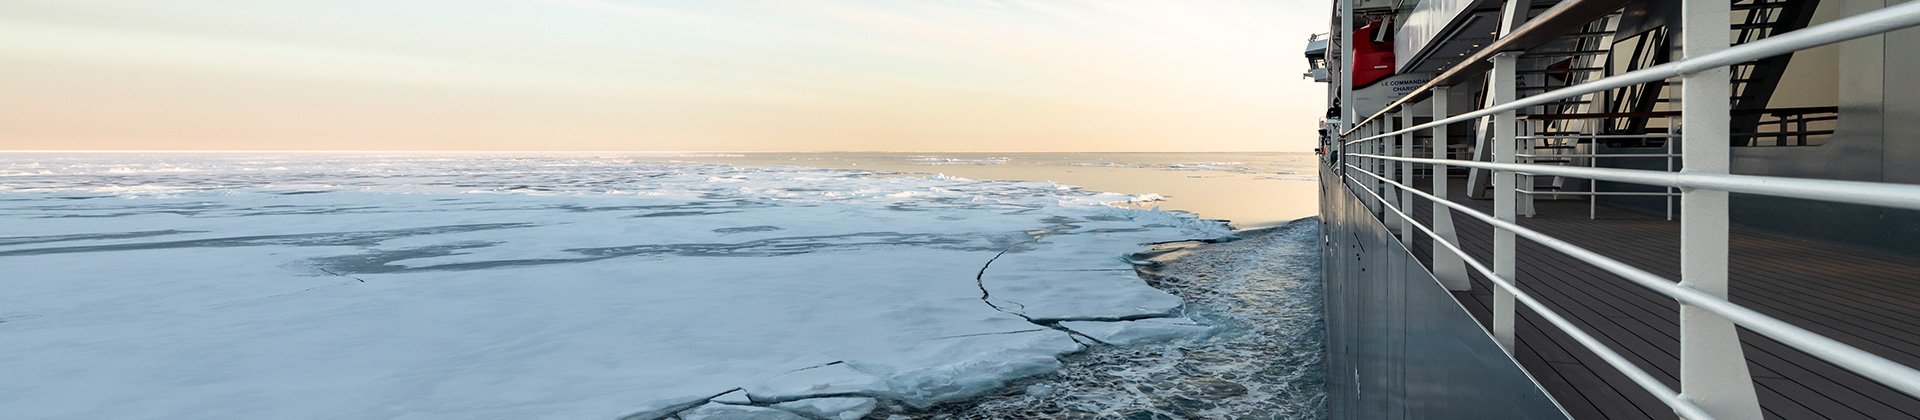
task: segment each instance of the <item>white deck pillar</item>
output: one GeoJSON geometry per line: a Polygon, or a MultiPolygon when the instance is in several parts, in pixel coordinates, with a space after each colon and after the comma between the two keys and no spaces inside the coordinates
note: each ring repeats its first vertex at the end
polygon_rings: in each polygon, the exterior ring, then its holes
{"type": "MultiPolygon", "coordinates": [[[[1516,310],[1513,293],[1503,288],[1495,288],[1493,296],[1492,321],[1492,333],[1498,343],[1511,354],[1514,350],[1516,310]]],[[[1517,88],[1515,80],[1518,52],[1507,52],[1494,55],[1490,97],[1496,106],[1515,101],[1517,88]]],[[[1496,114],[1493,123],[1491,148],[1495,163],[1515,163],[1516,144],[1515,138],[1516,111],[1507,111],[1496,114]]],[[[1516,222],[1517,174],[1510,171],[1492,171],[1492,193],[1495,204],[1495,216],[1502,221],[1516,222]]],[[[1494,233],[1494,273],[1518,286],[1516,259],[1517,244],[1514,232],[1496,227],[1494,233]]]]}
{"type": "MultiPolygon", "coordinates": [[[[1414,153],[1415,133],[1410,131],[1400,136],[1401,147],[1397,156],[1404,157],[1416,157],[1414,153]]],[[[1413,162],[1400,161],[1399,166],[1399,182],[1403,185],[1411,187],[1414,183],[1413,162]]],[[[1398,203],[1410,219],[1415,214],[1411,207],[1413,202],[1412,193],[1403,187],[1399,192],[1398,203]]],[[[1415,114],[1414,109],[1411,104],[1402,107],[1399,113],[1401,129],[1415,126],[1415,114]]],[[[1402,239],[1410,248],[1415,240],[1413,225],[1411,219],[1402,224],[1400,233],[1402,239]]]]}
{"type": "MultiPolygon", "coordinates": [[[[1391,204],[1394,208],[1405,209],[1405,202],[1396,194],[1392,193],[1393,187],[1384,181],[1380,181],[1381,189],[1376,190],[1387,203],[1391,204]]],[[[1399,142],[1400,136],[1387,136],[1379,140],[1382,147],[1378,154],[1385,156],[1398,156],[1400,151],[1399,142]]],[[[1386,217],[1385,223],[1390,232],[1398,231],[1402,241],[1410,240],[1406,233],[1411,229],[1399,217],[1386,217]]],[[[1398,166],[1397,162],[1382,159],[1381,171],[1375,172],[1388,179],[1395,179],[1398,166]]],[[[1394,130],[1395,113],[1388,112],[1378,122],[1382,133],[1390,132],[1394,130]]]]}
{"type": "MultiPolygon", "coordinates": [[[[1392,197],[1385,192],[1391,187],[1383,180],[1375,178],[1376,186],[1373,192],[1380,195],[1382,203],[1388,203],[1392,203],[1392,197]]],[[[1373,140],[1375,155],[1388,155],[1391,145],[1387,138],[1373,140]]],[[[1390,174],[1392,161],[1375,158],[1375,174],[1390,174]]],[[[1398,228],[1398,218],[1387,217],[1388,213],[1382,204],[1381,216],[1383,220],[1390,232],[1398,228]]],[[[1373,135],[1377,136],[1392,129],[1387,122],[1388,118],[1384,118],[1373,122],[1375,129],[1373,135]]]]}
{"type": "MultiPolygon", "coordinates": [[[[1516,212],[1522,216],[1531,218],[1535,215],[1536,177],[1529,175],[1519,175],[1518,189],[1526,193],[1518,195],[1517,208],[1516,212]]],[[[1527,139],[1518,139],[1513,146],[1521,153],[1529,155],[1536,155],[1539,151],[1535,148],[1538,138],[1529,138],[1527,139]]],[[[1518,131],[1522,136],[1533,137],[1537,135],[1533,127],[1533,122],[1519,125],[1518,131]]],[[[1535,163],[1536,159],[1531,158],[1521,163],[1535,163]]]]}
{"type": "MultiPolygon", "coordinates": [[[[1464,261],[1456,254],[1437,243],[1431,247],[1432,271],[1443,286],[1452,291],[1467,291],[1472,289],[1464,261]]],[[[1450,208],[1436,201],[1432,205],[1432,220],[1430,225],[1436,234],[1433,240],[1459,245],[1453,222],[1450,208]]],[[[1448,166],[1435,164],[1432,169],[1432,194],[1442,200],[1450,200],[1449,191],[1448,166]]],[[[1449,117],[1448,103],[1450,96],[1450,87],[1440,86],[1435,88],[1431,99],[1432,119],[1436,121],[1449,117]]],[[[1448,125],[1440,125],[1431,129],[1432,143],[1431,159],[1447,159],[1448,125]]]]}
{"type": "MultiPolygon", "coordinates": [[[[1369,193],[1365,199],[1374,217],[1379,218],[1384,214],[1381,200],[1369,193]]],[[[1363,140],[1361,144],[1367,154],[1376,154],[1380,153],[1378,139],[1374,140],[1363,140]]],[[[1378,122],[1368,122],[1363,125],[1363,129],[1359,138],[1363,139],[1374,135],[1377,131],[1378,122]]],[[[1365,167],[1368,172],[1379,173],[1380,160],[1376,158],[1365,158],[1365,167]]],[[[1374,177],[1364,177],[1363,187],[1371,191],[1378,192],[1380,183],[1374,177]]]]}
{"type": "MultiPolygon", "coordinates": [[[[1735,325],[1727,319],[1691,305],[1680,306],[1681,358],[1681,393],[1711,415],[1726,419],[1758,419],[1762,416],[1735,325]]],[[[1682,76],[1682,172],[1724,174],[1730,170],[1730,83],[1729,68],[1723,67],[1682,76]]],[[[1728,192],[1683,188],[1681,195],[1681,285],[1725,299],[1728,292],[1728,192]]],[[[1729,45],[1730,4],[1724,0],[1684,0],[1680,43],[1685,59],[1725,50],[1729,45]]]]}

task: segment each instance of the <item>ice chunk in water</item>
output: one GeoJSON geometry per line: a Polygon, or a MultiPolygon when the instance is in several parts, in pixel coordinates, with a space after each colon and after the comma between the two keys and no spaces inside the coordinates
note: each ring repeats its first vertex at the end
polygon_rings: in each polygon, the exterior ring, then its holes
{"type": "Polygon", "coordinates": [[[858,397],[835,397],[833,398],[816,398],[775,404],[774,407],[819,419],[856,420],[863,418],[877,407],[877,402],[874,398],[858,397]]]}
{"type": "Polygon", "coordinates": [[[1194,337],[1206,334],[1211,327],[1194,323],[1183,318],[1174,319],[1155,319],[1132,321],[1106,322],[1076,321],[1060,322],[1061,326],[1108,344],[1125,346],[1144,342],[1163,341],[1186,337],[1194,337]]]}
{"type": "Polygon", "coordinates": [[[810,420],[805,417],[784,410],[769,408],[720,404],[707,404],[679,413],[678,417],[682,420],[810,420]]]}
{"type": "Polygon", "coordinates": [[[784,401],[815,396],[855,394],[879,394],[886,390],[886,386],[881,379],[867,373],[857,370],[845,363],[836,363],[801,369],[776,376],[761,383],[744,389],[753,401],[784,401]]]}

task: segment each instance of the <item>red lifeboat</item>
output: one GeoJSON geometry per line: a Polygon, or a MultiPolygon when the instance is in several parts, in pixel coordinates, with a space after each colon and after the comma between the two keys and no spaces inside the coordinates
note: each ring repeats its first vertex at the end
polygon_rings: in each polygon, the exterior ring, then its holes
{"type": "Polygon", "coordinates": [[[1353,40],[1354,66],[1352,73],[1352,84],[1355,89],[1363,88],[1395,73],[1395,62],[1392,41],[1378,42],[1374,41],[1376,33],[1383,26],[1383,21],[1375,21],[1356,29],[1350,39],[1353,40]]]}

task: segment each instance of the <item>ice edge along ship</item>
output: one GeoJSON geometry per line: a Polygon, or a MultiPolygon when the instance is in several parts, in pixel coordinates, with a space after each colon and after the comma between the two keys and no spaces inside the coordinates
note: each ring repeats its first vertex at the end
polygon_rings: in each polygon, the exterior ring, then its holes
{"type": "Polygon", "coordinates": [[[1309,77],[1327,83],[1328,108],[1320,139],[1329,413],[1336,419],[1455,418],[1914,418],[1920,411],[1920,274],[1920,86],[1920,0],[1335,0],[1329,33],[1308,40],[1309,77]]]}

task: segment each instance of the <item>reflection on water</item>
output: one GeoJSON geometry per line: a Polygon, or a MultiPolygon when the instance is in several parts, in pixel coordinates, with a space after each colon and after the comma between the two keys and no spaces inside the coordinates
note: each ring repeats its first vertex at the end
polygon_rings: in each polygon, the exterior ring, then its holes
{"type": "Polygon", "coordinates": [[[921,412],[890,406],[894,418],[1024,419],[1057,418],[1136,419],[1215,418],[1254,419],[1305,419],[1324,418],[1324,381],[1322,360],[1324,339],[1318,277],[1318,223],[1310,218],[1270,229],[1242,232],[1240,241],[1166,244],[1137,256],[1147,262],[1139,271],[1152,284],[1184,298],[1186,315],[1217,330],[1209,336],[1171,342],[1140,344],[1127,347],[1096,347],[1065,358],[1066,367],[1056,373],[1029,379],[999,395],[921,412]]]}
{"type": "Polygon", "coordinates": [[[912,173],[936,173],[972,179],[1050,181],[1101,191],[1140,195],[1159,194],[1163,200],[1135,205],[1193,212],[1206,218],[1230,220],[1235,227],[1245,229],[1272,226],[1317,213],[1314,158],[1307,153],[833,153],[732,153],[657,155],[640,159],[749,165],[785,165],[831,168],[851,168],[912,173]]]}

